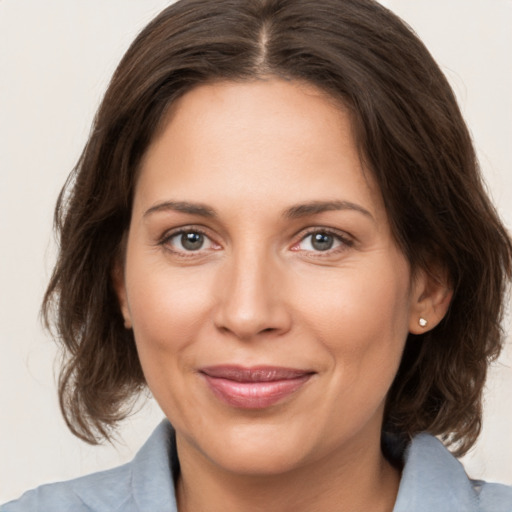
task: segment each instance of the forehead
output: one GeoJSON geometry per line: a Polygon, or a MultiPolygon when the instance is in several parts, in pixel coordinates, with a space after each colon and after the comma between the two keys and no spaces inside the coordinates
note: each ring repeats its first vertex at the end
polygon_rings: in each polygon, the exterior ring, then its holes
{"type": "Polygon", "coordinates": [[[164,195],[194,194],[206,202],[220,198],[229,199],[243,198],[254,203],[285,197],[290,201],[326,199],[363,201],[374,210],[382,209],[382,201],[370,174],[363,167],[352,129],[351,117],[348,109],[318,89],[308,84],[277,79],[269,79],[243,83],[223,82],[199,86],[186,94],[175,103],[143,159],[136,197],[147,201],[165,200],[164,195]]]}

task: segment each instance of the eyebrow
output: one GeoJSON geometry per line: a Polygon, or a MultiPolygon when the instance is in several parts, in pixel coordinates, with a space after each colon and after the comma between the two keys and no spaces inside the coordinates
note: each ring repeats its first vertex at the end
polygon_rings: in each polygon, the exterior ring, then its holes
{"type": "MultiPolygon", "coordinates": [[[[312,201],[295,205],[285,210],[282,215],[284,218],[295,219],[307,216],[318,214],[329,211],[349,210],[359,212],[372,219],[374,219],[372,215],[368,210],[357,204],[347,201],[341,201],[335,200],[333,201],[312,201]]],[[[143,215],[145,217],[157,212],[174,211],[211,218],[215,218],[218,216],[215,210],[204,204],[185,201],[164,201],[149,208],[143,215]]]]}
{"type": "Polygon", "coordinates": [[[329,211],[350,210],[361,213],[374,220],[373,216],[368,210],[357,204],[347,201],[340,201],[337,200],[333,201],[313,201],[293,206],[286,210],[283,215],[286,218],[294,219],[306,216],[318,214],[329,211]]]}
{"type": "Polygon", "coordinates": [[[201,203],[195,203],[183,201],[166,201],[157,204],[148,209],[144,214],[144,218],[154,213],[164,211],[175,211],[195,215],[212,218],[217,216],[216,212],[211,208],[201,203]]]}

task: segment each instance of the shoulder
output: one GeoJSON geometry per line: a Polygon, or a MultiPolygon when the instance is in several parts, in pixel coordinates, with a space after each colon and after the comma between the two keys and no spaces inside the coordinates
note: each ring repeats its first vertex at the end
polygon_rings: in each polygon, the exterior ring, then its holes
{"type": "Polygon", "coordinates": [[[0,508],[1,512],[21,512],[54,510],[65,512],[69,511],[84,512],[111,510],[111,511],[120,510],[127,511],[136,510],[127,503],[132,497],[129,491],[131,470],[129,464],[107,471],[95,473],[87,476],[65,482],[44,485],[27,492],[20,499],[7,503],[0,508]]]}
{"type": "Polygon", "coordinates": [[[133,510],[126,501],[131,496],[129,491],[131,470],[129,464],[106,471],[104,471],[65,482],[43,485],[24,494],[20,499],[7,503],[0,508],[1,512],[21,512],[51,510],[84,512],[109,510],[118,510],[129,511],[133,510]],[[121,498],[124,503],[120,503],[121,498]]]}
{"type": "Polygon", "coordinates": [[[512,486],[475,480],[472,480],[472,485],[475,492],[478,497],[480,508],[479,510],[483,512],[512,512],[512,486]]]}
{"type": "Polygon", "coordinates": [[[172,470],[173,461],[177,458],[175,452],[174,433],[169,423],[165,420],[156,429],[131,462],[113,469],[96,473],[65,482],[44,485],[26,493],[20,499],[7,503],[0,507],[0,512],[144,512],[148,510],[155,512],[163,510],[173,511],[172,503],[175,503],[172,470]]]}
{"type": "Polygon", "coordinates": [[[437,438],[427,434],[420,434],[414,438],[404,452],[404,468],[394,512],[404,512],[412,510],[419,512],[425,511],[450,512],[457,510],[468,512],[512,512],[512,487],[472,480],[467,475],[462,465],[446,448],[437,438]]]}

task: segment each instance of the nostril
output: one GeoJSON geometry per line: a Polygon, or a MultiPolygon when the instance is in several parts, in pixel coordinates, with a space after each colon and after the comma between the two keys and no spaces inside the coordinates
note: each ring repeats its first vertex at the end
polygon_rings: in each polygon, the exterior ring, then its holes
{"type": "Polygon", "coordinates": [[[278,333],[281,329],[278,327],[269,327],[260,329],[256,326],[252,326],[230,325],[217,325],[218,331],[224,334],[230,334],[236,336],[237,338],[246,340],[261,336],[270,335],[278,333]]]}

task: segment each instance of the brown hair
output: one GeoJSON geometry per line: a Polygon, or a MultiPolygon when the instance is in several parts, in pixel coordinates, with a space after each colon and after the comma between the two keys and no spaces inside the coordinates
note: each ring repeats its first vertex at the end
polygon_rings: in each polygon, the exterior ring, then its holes
{"type": "Polygon", "coordinates": [[[181,0],[167,8],[145,28],[132,44],[116,71],[97,114],[88,143],[58,199],[55,216],[56,229],[60,237],[60,254],[44,300],[43,311],[47,325],[52,325],[64,348],[65,360],[59,382],[60,404],[69,427],[79,437],[93,443],[111,434],[111,429],[128,413],[130,401],[145,384],[132,333],[125,329],[111,278],[129,223],[138,165],[168,107],[196,85],[217,80],[252,80],[269,75],[311,83],[351,108],[361,154],[380,187],[396,241],[415,270],[440,263],[448,273],[455,294],[448,314],[438,327],[420,336],[409,335],[399,371],[389,392],[385,416],[385,428],[408,436],[423,430],[441,436],[461,455],[473,444],[480,430],[482,391],[489,362],[499,354],[502,343],[501,321],[505,288],[511,273],[512,245],[484,191],[472,142],[448,82],[422,43],[399,18],[372,0],[181,0]]]}

